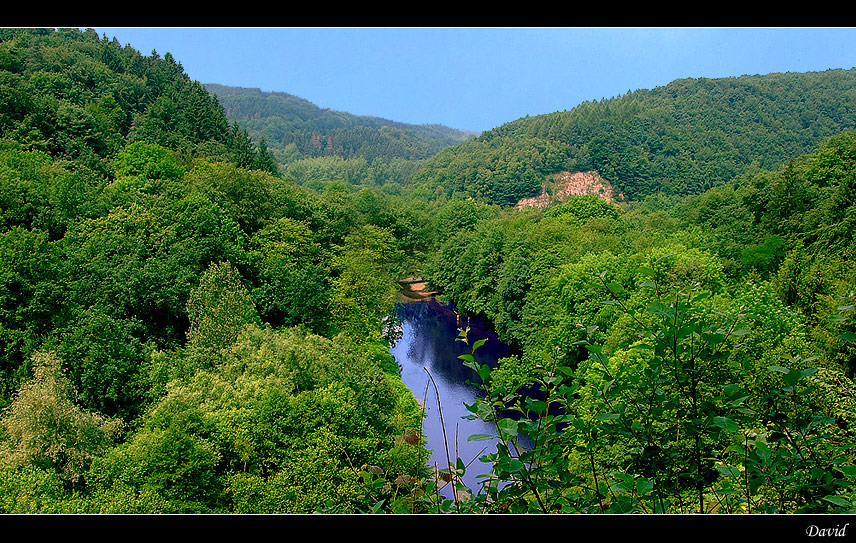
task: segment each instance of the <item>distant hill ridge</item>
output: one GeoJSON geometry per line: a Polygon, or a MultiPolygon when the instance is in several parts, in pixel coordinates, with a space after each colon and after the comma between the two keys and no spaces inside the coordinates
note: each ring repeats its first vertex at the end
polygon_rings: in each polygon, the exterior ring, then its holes
{"type": "Polygon", "coordinates": [[[741,174],[777,168],[791,159],[810,152],[825,138],[856,128],[856,69],[835,69],[822,72],[773,74],[710,79],[680,79],[652,90],[637,90],[615,98],[583,103],[570,110],[522,118],[497,127],[457,146],[446,148],[426,162],[414,175],[412,180],[430,194],[451,196],[458,194],[505,206],[513,206],[522,199],[538,196],[546,179],[557,173],[597,171],[616,191],[632,201],[657,192],[672,194],[695,194],[728,181],[741,174]]]}
{"type": "Polygon", "coordinates": [[[324,156],[336,156],[344,158],[362,157],[370,161],[378,157],[417,160],[429,158],[447,146],[457,144],[476,136],[475,132],[452,128],[437,124],[416,125],[370,116],[361,116],[319,107],[307,100],[284,92],[264,92],[257,88],[234,87],[210,83],[203,86],[218,99],[230,121],[239,123],[255,141],[264,139],[273,156],[283,164],[297,159],[324,156]]]}

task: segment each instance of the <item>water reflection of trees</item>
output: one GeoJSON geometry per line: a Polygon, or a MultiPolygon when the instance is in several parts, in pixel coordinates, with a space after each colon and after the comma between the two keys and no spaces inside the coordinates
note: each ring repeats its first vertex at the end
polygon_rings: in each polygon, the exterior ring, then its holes
{"type": "Polygon", "coordinates": [[[496,366],[498,360],[511,354],[511,349],[500,342],[487,323],[479,319],[458,317],[453,307],[432,299],[397,304],[395,314],[399,323],[409,331],[402,334],[403,342],[393,347],[402,366],[402,377],[417,397],[425,399],[426,415],[423,426],[428,448],[433,450],[432,461],[444,466],[445,439],[448,439],[452,455],[469,464],[464,481],[471,489],[477,489],[480,481],[478,476],[490,472],[490,464],[477,461],[486,452],[495,452],[496,441],[468,441],[469,435],[491,433],[495,430],[490,422],[465,419],[470,414],[466,407],[474,402],[475,398],[483,394],[477,385],[467,385],[467,380],[476,384],[479,380],[478,375],[464,365],[458,356],[470,352],[470,347],[457,340],[459,327],[470,327],[469,343],[485,338],[489,340],[475,353],[478,363],[496,366]],[[440,399],[435,396],[422,367],[427,367],[438,386],[440,399]],[[445,431],[437,412],[437,402],[442,403],[445,425],[445,431]]]}
{"type": "Polygon", "coordinates": [[[468,380],[476,384],[479,379],[475,372],[463,365],[458,356],[470,352],[468,345],[457,340],[459,327],[470,327],[469,339],[471,343],[479,339],[488,338],[487,342],[476,352],[476,360],[480,363],[495,366],[498,359],[508,355],[510,351],[509,347],[499,342],[495,333],[481,319],[458,317],[453,307],[432,299],[422,301],[397,304],[395,314],[400,321],[410,323],[414,328],[414,333],[407,352],[407,357],[415,363],[428,368],[436,378],[463,385],[468,380]]]}

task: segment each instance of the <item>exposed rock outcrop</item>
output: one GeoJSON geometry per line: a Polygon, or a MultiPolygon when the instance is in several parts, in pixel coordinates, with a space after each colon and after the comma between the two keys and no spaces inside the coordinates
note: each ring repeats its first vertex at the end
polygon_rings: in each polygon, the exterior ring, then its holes
{"type": "Polygon", "coordinates": [[[534,207],[545,207],[567,201],[571,196],[586,195],[595,195],[607,201],[612,203],[619,199],[623,199],[623,195],[619,193],[616,198],[612,185],[600,176],[598,172],[594,171],[572,173],[566,171],[549,176],[543,185],[541,194],[534,197],[522,199],[516,204],[515,208],[534,207]]]}

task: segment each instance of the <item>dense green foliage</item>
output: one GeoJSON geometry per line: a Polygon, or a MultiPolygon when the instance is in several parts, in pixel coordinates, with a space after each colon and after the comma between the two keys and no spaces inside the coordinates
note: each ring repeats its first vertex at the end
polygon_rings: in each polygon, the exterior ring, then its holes
{"type": "Polygon", "coordinates": [[[856,275],[853,263],[853,183],[856,164],[856,133],[848,132],[825,140],[813,153],[794,158],[780,169],[744,175],[702,193],[683,197],[656,195],[620,208],[582,196],[545,210],[499,210],[477,216],[459,204],[455,215],[473,217],[464,228],[442,240],[429,268],[431,281],[463,311],[492,319],[501,339],[518,347],[520,354],[502,360],[496,371],[465,360],[482,378],[486,396],[471,407],[474,415],[494,423],[503,443],[497,454],[483,458],[495,467],[481,494],[455,504],[459,510],[529,512],[852,512],[856,495],[856,464],[853,457],[853,399],[856,358],[852,317],[856,275]],[[525,435],[534,446],[525,449],[517,437],[525,435]],[[522,392],[533,387],[542,392],[533,396],[522,392]]]}
{"type": "Polygon", "coordinates": [[[129,46],[123,47],[115,39],[99,38],[94,31],[19,29],[4,29],[0,38],[0,125],[5,147],[45,151],[55,157],[74,161],[106,174],[111,172],[110,158],[127,143],[141,141],[158,144],[180,153],[234,161],[244,168],[269,161],[254,149],[245,131],[230,126],[220,106],[199,83],[191,80],[184,74],[182,66],[167,52],[162,59],[155,51],[147,58],[129,46]]]}
{"type": "Polygon", "coordinates": [[[469,196],[488,203],[506,206],[515,204],[519,199],[532,196],[540,192],[543,181],[547,175],[565,170],[567,160],[566,144],[537,137],[500,136],[487,132],[479,137],[454,147],[447,148],[431,159],[413,175],[413,183],[421,187],[434,197],[469,196]]]}
{"type": "Polygon", "coordinates": [[[210,513],[407,512],[758,513],[853,512],[856,498],[854,435],[856,347],[854,240],[856,140],[850,108],[852,71],[684,81],[546,116],[522,119],[451,148],[447,136],[321,110],[289,95],[258,93],[230,114],[245,116],[241,126],[230,124],[219,101],[186,76],[171,55],[148,57],[88,30],[0,30],[0,513],[210,513]],[[400,378],[384,328],[402,277],[424,275],[461,313],[486,317],[515,352],[494,368],[477,364],[472,354],[460,358],[480,376],[485,395],[470,407],[473,416],[492,422],[501,441],[482,489],[463,489],[447,500],[437,492],[441,480],[456,480],[468,468],[456,458],[437,475],[427,469],[419,404],[400,378]],[[511,208],[520,197],[538,193],[548,175],[564,170],[598,170],[630,199],[614,204],[593,196],[574,196],[545,208],[511,208]],[[293,117],[279,135],[291,149],[268,147],[264,121],[276,126],[288,107],[293,117]],[[312,151],[312,133],[333,142],[329,153],[312,151]]]}
{"type": "Polygon", "coordinates": [[[219,104],[168,55],[146,57],[88,31],[3,30],[0,46],[3,116],[0,138],[0,436],[0,509],[4,512],[352,512],[373,506],[359,475],[373,465],[406,477],[421,476],[419,445],[401,440],[418,429],[420,412],[413,396],[402,384],[380,326],[397,293],[394,279],[407,272],[420,245],[419,215],[370,188],[329,182],[317,193],[278,176],[263,148],[255,148],[244,130],[228,124],[219,104]]]}

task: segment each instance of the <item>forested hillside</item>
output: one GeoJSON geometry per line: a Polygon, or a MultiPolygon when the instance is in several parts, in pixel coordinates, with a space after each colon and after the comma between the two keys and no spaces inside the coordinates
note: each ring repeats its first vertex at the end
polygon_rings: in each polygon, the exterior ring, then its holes
{"type": "Polygon", "coordinates": [[[374,182],[382,184],[391,177],[397,185],[406,182],[412,168],[400,172],[403,163],[421,161],[432,156],[445,147],[462,142],[472,137],[474,133],[438,125],[413,125],[375,117],[353,115],[349,113],[323,109],[301,98],[281,92],[263,92],[259,90],[225,86],[211,83],[204,86],[224,107],[227,118],[243,127],[254,141],[262,142],[277,162],[286,166],[290,175],[300,182],[314,178],[308,170],[328,168],[328,164],[348,164],[349,179],[354,180],[361,174],[352,171],[372,168],[372,173],[360,175],[380,180],[374,182]]]}
{"type": "Polygon", "coordinates": [[[481,368],[487,398],[472,411],[496,424],[512,445],[491,458],[498,479],[517,482],[489,495],[516,512],[713,512],[742,513],[852,511],[856,470],[853,460],[856,357],[854,235],[856,164],[856,134],[850,131],[823,141],[815,152],[794,158],[781,168],[738,177],[698,195],[677,196],[654,195],[622,208],[593,196],[579,196],[547,209],[506,209],[469,200],[453,200],[441,213],[449,226],[427,269],[428,278],[464,314],[483,315],[495,323],[500,339],[517,347],[520,354],[501,361],[498,369],[481,368]],[[522,420],[495,415],[491,405],[516,405],[522,420]],[[522,385],[544,391],[534,399],[515,391],[522,385]],[[537,445],[528,452],[518,444],[519,433],[537,445]]]}
{"type": "Polygon", "coordinates": [[[691,195],[726,182],[740,174],[776,168],[792,158],[812,151],[823,139],[856,126],[856,69],[808,73],[793,73],[713,79],[684,79],[650,90],[639,90],[614,98],[582,103],[571,110],[524,118],[500,126],[472,140],[439,153],[414,175],[414,180],[436,195],[462,194],[500,205],[512,205],[521,198],[535,196],[540,190],[539,177],[561,171],[596,171],[628,199],[635,200],[653,193],[691,195]]]}
{"type": "MultiPolygon", "coordinates": [[[[472,140],[421,155],[354,154],[281,157],[252,130],[229,120],[223,105],[166,53],[145,55],[91,30],[2,29],[0,44],[0,513],[531,513],[853,513],[856,496],[856,349],[854,235],[856,172],[852,71],[682,81],[563,112],[514,121],[472,140]],[[479,365],[474,355],[483,344],[459,330],[471,351],[459,361],[477,371],[484,394],[469,410],[493,426],[495,434],[450,437],[477,440],[499,436],[499,448],[479,459],[492,467],[480,488],[463,488],[466,461],[452,456],[440,472],[428,470],[420,406],[390,353],[390,315],[403,277],[419,274],[463,315],[485,316],[515,352],[493,367],[479,365]],[[520,197],[536,195],[553,174],[596,170],[625,197],[616,202],[584,194],[542,207],[514,208],[520,197]],[[437,491],[448,480],[459,490],[447,499],[437,491]]],[[[419,148],[406,127],[370,129],[419,148]]],[[[308,122],[302,117],[282,137],[306,138],[308,122]]],[[[276,97],[318,113],[309,103],[277,93],[276,97]]]]}

